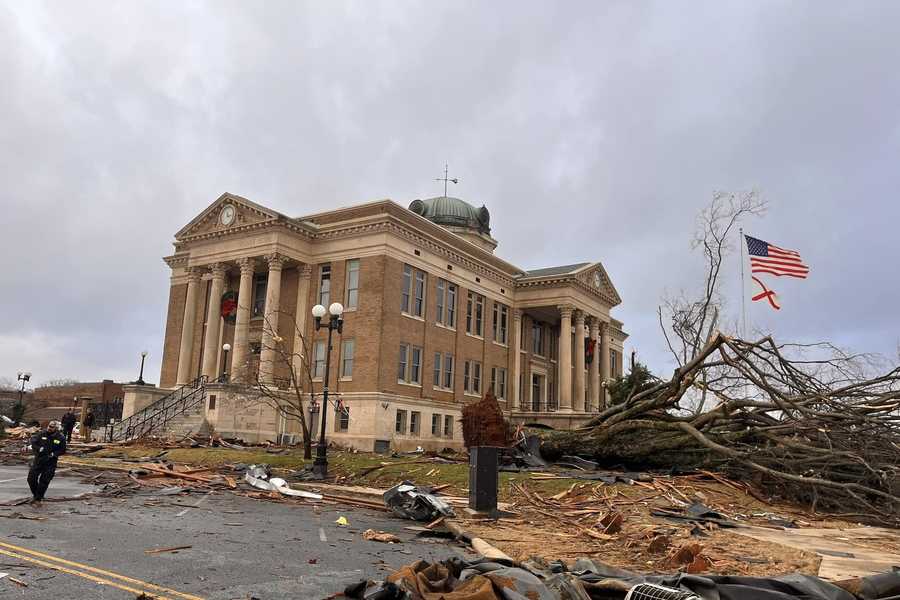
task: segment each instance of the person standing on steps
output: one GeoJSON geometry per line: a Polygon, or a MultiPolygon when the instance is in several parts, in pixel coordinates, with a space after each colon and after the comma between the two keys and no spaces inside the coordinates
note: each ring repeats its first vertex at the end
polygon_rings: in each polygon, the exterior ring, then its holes
{"type": "Polygon", "coordinates": [[[43,500],[51,480],[54,476],[59,456],[66,453],[66,438],[60,431],[60,423],[56,421],[51,421],[45,430],[35,433],[30,440],[33,457],[32,463],[27,478],[33,497],[32,503],[39,503],[43,500]]]}
{"type": "Polygon", "coordinates": [[[91,442],[91,432],[95,422],[95,417],[93,411],[89,408],[87,413],[81,425],[81,430],[82,440],[86,442],[91,442]]]}
{"type": "Polygon", "coordinates": [[[64,435],[67,442],[71,441],[72,433],[77,420],[75,415],[73,411],[69,410],[62,418],[61,424],[64,435]]]}

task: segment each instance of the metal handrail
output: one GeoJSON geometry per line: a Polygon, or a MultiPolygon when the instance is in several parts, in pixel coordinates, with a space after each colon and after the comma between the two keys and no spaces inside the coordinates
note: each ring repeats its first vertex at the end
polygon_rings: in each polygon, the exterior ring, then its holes
{"type": "Polygon", "coordinates": [[[206,395],[207,376],[202,376],[174,390],[170,393],[118,423],[109,430],[108,441],[116,441],[133,439],[143,437],[168,424],[172,419],[203,402],[206,395]]]}

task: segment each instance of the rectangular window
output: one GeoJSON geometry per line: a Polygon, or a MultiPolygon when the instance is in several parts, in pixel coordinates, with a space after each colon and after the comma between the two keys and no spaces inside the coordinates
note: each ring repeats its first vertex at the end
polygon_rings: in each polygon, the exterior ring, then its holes
{"type": "Polygon", "coordinates": [[[523,406],[524,394],[524,373],[520,373],[519,384],[518,394],[518,398],[520,406],[523,406]]]}
{"type": "Polygon", "coordinates": [[[401,294],[401,311],[405,313],[420,317],[424,316],[424,307],[425,285],[426,277],[424,271],[419,270],[405,264],[403,270],[403,276],[401,294]]]}
{"type": "Polygon", "coordinates": [[[467,299],[466,326],[466,331],[472,335],[483,336],[483,319],[484,297],[479,294],[469,291],[467,299]]]}
{"type": "Polygon", "coordinates": [[[353,372],[355,345],[355,340],[351,339],[342,341],[342,357],[341,372],[340,376],[343,378],[352,378],[353,372]]]}
{"type": "Polygon", "coordinates": [[[209,395],[209,400],[208,409],[211,410],[215,410],[216,408],[216,399],[217,399],[216,395],[212,394],[213,395],[209,395]]]}
{"type": "Polygon", "coordinates": [[[619,377],[618,370],[618,354],[616,350],[610,349],[610,368],[609,366],[610,377],[613,379],[619,377]]]}
{"type": "Polygon", "coordinates": [[[410,435],[419,435],[420,431],[421,419],[421,412],[415,411],[410,412],[410,435]]]}
{"type": "Polygon", "coordinates": [[[544,348],[543,325],[542,323],[535,321],[532,325],[532,353],[539,356],[544,356],[544,348]]]}
{"type": "Polygon", "coordinates": [[[443,383],[443,387],[447,389],[453,389],[453,356],[449,354],[445,354],[444,357],[443,383]]]}
{"type": "Polygon", "coordinates": [[[437,309],[436,322],[444,325],[448,327],[455,327],[455,311],[457,290],[456,285],[447,281],[442,279],[438,279],[437,284],[437,309]]]}
{"type": "Polygon", "coordinates": [[[537,412],[541,412],[542,376],[533,373],[532,378],[532,411],[537,412]]]}
{"type": "Polygon", "coordinates": [[[313,377],[320,379],[324,377],[325,363],[325,351],[326,341],[315,341],[314,348],[314,362],[313,377]]]}
{"type": "Polygon", "coordinates": [[[481,381],[482,375],[480,362],[472,361],[465,361],[464,366],[464,392],[472,394],[480,394],[481,390],[481,381]]]}
{"type": "Polygon", "coordinates": [[[558,345],[559,337],[557,329],[554,328],[550,330],[549,344],[550,352],[550,359],[558,359],[558,345]]]}
{"type": "Polygon", "coordinates": [[[320,279],[318,301],[319,304],[327,308],[330,304],[331,265],[322,265],[320,268],[320,279]]]}
{"type": "Polygon", "coordinates": [[[453,436],[453,419],[452,415],[444,415],[444,436],[452,438],[453,436]]]}
{"type": "Polygon", "coordinates": [[[491,374],[491,390],[498,399],[506,399],[506,391],[507,371],[505,368],[493,367],[491,374]]]}
{"type": "Polygon", "coordinates": [[[432,414],[432,421],[431,430],[432,436],[440,436],[441,419],[441,415],[436,413],[432,414]]]}
{"type": "Polygon", "coordinates": [[[402,435],[406,434],[407,418],[407,410],[396,410],[395,432],[402,435]]]}
{"type": "Polygon", "coordinates": [[[398,382],[407,383],[421,384],[421,370],[422,348],[405,344],[400,344],[400,354],[398,366],[398,382]]]}
{"type": "Polygon", "coordinates": [[[405,382],[407,378],[408,358],[408,352],[409,346],[401,343],[400,348],[398,370],[398,381],[405,382]]]}
{"type": "Polygon", "coordinates": [[[337,425],[336,430],[338,431],[345,432],[349,430],[350,411],[349,407],[341,405],[336,410],[337,421],[337,425]]]}
{"type": "Polygon", "coordinates": [[[493,305],[493,340],[502,344],[508,344],[508,330],[507,326],[508,322],[508,307],[502,304],[495,302],[493,305]]]}
{"type": "Polygon", "coordinates": [[[520,344],[520,350],[526,350],[525,332],[526,334],[525,321],[524,317],[520,319],[520,330],[519,334],[520,344]]]}
{"type": "Polygon", "coordinates": [[[263,318],[264,314],[266,297],[267,281],[267,274],[263,273],[261,274],[255,274],[253,280],[253,295],[251,309],[251,317],[263,318]]]}
{"type": "Polygon", "coordinates": [[[349,308],[353,309],[358,307],[360,261],[356,259],[346,261],[346,283],[345,308],[349,308]]]}
{"type": "Polygon", "coordinates": [[[555,381],[548,385],[547,396],[547,402],[548,410],[557,410],[556,387],[556,383],[555,381]]]}
{"type": "Polygon", "coordinates": [[[442,356],[440,352],[434,354],[433,377],[433,387],[441,387],[441,378],[442,356]]]}

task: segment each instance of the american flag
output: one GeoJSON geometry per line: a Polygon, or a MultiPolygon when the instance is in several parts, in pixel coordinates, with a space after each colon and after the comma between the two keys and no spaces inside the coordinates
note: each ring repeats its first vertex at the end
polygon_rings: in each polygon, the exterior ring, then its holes
{"type": "Polygon", "coordinates": [[[778,276],[787,276],[799,278],[807,278],[810,269],[803,261],[798,252],[781,248],[762,240],[745,235],[751,266],[751,273],[766,273],[778,276]]]}

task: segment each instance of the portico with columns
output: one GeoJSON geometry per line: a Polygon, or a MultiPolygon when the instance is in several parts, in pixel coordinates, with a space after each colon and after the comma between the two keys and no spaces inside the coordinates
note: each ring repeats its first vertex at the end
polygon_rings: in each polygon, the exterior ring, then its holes
{"type": "MultiPolygon", "coordinates": [[[[289,390],[291,372],[314,371],[320,337],[309,314],[313,304],[336,301],[346,304],[344,333],[335,343],[329,386],[349,409],[350,417],[333,425],[334,413],[329,414],[329,434],[334,442],[370,450],[387,439],[394,449],[458,447],[461,443],[460,408],[491,389],[513,423],[542,423],[559,429],[579,426],[607,404],[605,384],[622,372],[624,330],[610,312],[622,302],[602,263],[594,262],[523,271],[495,256],[487,208],[473,209],[459,199],[443,198],[413,202],[408,210],[388,200],[293,219],[233,194],[224,194],[175,235],[175,252],[165,259],[172,273],[160,387],[174,389],[203,376],[215,385],[220,403],[208,406],[204,415],[218,431],[247,439],[272,439],[298,431],[297,427],[260,409],[242,409],[241,391],[258,384],[289,390]],[[236,308],[224,316],[225,298],[236,297],[236,308]],[[398,375],[397,347],[402,350],[398,375]]],[[[322,380],[300,381],[304,392],[321,390],[322,380]]]]}

